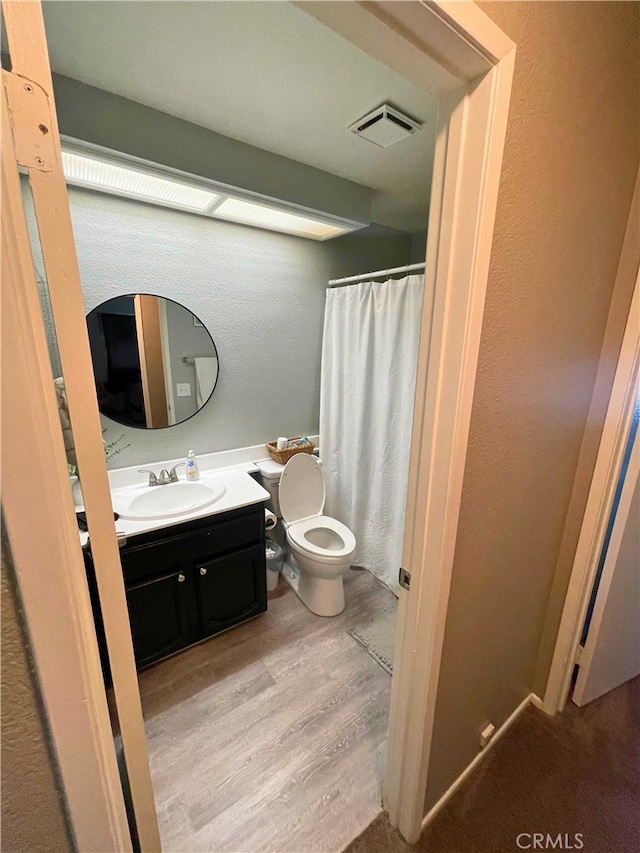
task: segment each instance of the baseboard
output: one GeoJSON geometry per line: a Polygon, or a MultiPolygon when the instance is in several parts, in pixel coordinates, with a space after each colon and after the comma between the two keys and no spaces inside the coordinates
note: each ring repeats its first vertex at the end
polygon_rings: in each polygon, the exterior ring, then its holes
{"type": "Polygon", "coordinates": [[[482,751],[478,753],[475,757],[450,787],[424,817],[421,826],[421,832],[425,829],[469,776],[473,773],[476,768],[499,740],[509,729],[528,705],[532,704],[537,708],[542,708],[542,702],[536,694],[531,693],[520,703],[495,733],[493,737],[482,751]]]}
{"type": "Polygon", "coordinates": [[[544,710],[544,703],[542,699],[535,693],[531,693],[529,698],[531,703],[535,707],[540,710],[544,710]]]}

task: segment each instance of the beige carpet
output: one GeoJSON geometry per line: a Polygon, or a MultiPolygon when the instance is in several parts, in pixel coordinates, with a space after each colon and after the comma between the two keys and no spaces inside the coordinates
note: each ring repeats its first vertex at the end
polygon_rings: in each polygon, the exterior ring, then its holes
{"type": "MultiPolygon", "coordinates": [[[[384,815],[380,815],[346,850],[350,853],[518,853],[517,836],[521,833],[550,833],[557,849],[579,849],[575,834],[582,835],[582,853],[637,853],[640,849],[640,677],[581,709],[571,703],[560,717],[551,718],[530,706],[511,729],[433,821],[415,846],[410,846],[392,829],[384,815]],[[559,833],[564,847],[556,846],[559,833]]],[[[520,844],[531,843],[531,839],[523,837],[520,844]]]]}

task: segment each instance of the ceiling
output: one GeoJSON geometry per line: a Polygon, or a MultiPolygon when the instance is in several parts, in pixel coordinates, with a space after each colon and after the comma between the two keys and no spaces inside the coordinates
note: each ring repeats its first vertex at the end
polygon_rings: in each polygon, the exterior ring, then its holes
{"type": "Polygon", "coordinates": [[[435,134],[436,103],[430,96],[293,5],[275,0],[256,2],[183,2],[72,2],[47,0],[43,5],[52,69],[65,75],[225,135],[373,188],[372,221],[410,232],[425,229],[435,134]],[[425,124],[419,132],[388,149],[381,149],[347,131],[350,124],[385,101],[425,124]]]}

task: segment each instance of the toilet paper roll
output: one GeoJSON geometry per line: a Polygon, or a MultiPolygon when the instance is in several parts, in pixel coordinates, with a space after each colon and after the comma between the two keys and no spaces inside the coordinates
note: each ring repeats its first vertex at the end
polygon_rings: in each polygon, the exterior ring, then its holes
{"type": "Polygon", "coordinates": [[[265,530],[270,530],[274,528],[277,523],[277,517],[274,513],[267,509],[265,509],[265,530]]]}

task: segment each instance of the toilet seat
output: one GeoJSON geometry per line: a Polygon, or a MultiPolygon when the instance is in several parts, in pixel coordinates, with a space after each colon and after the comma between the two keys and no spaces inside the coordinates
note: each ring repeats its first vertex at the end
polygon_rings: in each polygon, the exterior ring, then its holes
{"type": "Polygon", "coordinates": [[[293,523],[287,527],[287,536],[295,546],[310,555],[319,558],[339,562],[343,560],[354,552],[356,545],[355,536],[348,527],[335,519],[324,515],[316,515],[293,523]]]}

